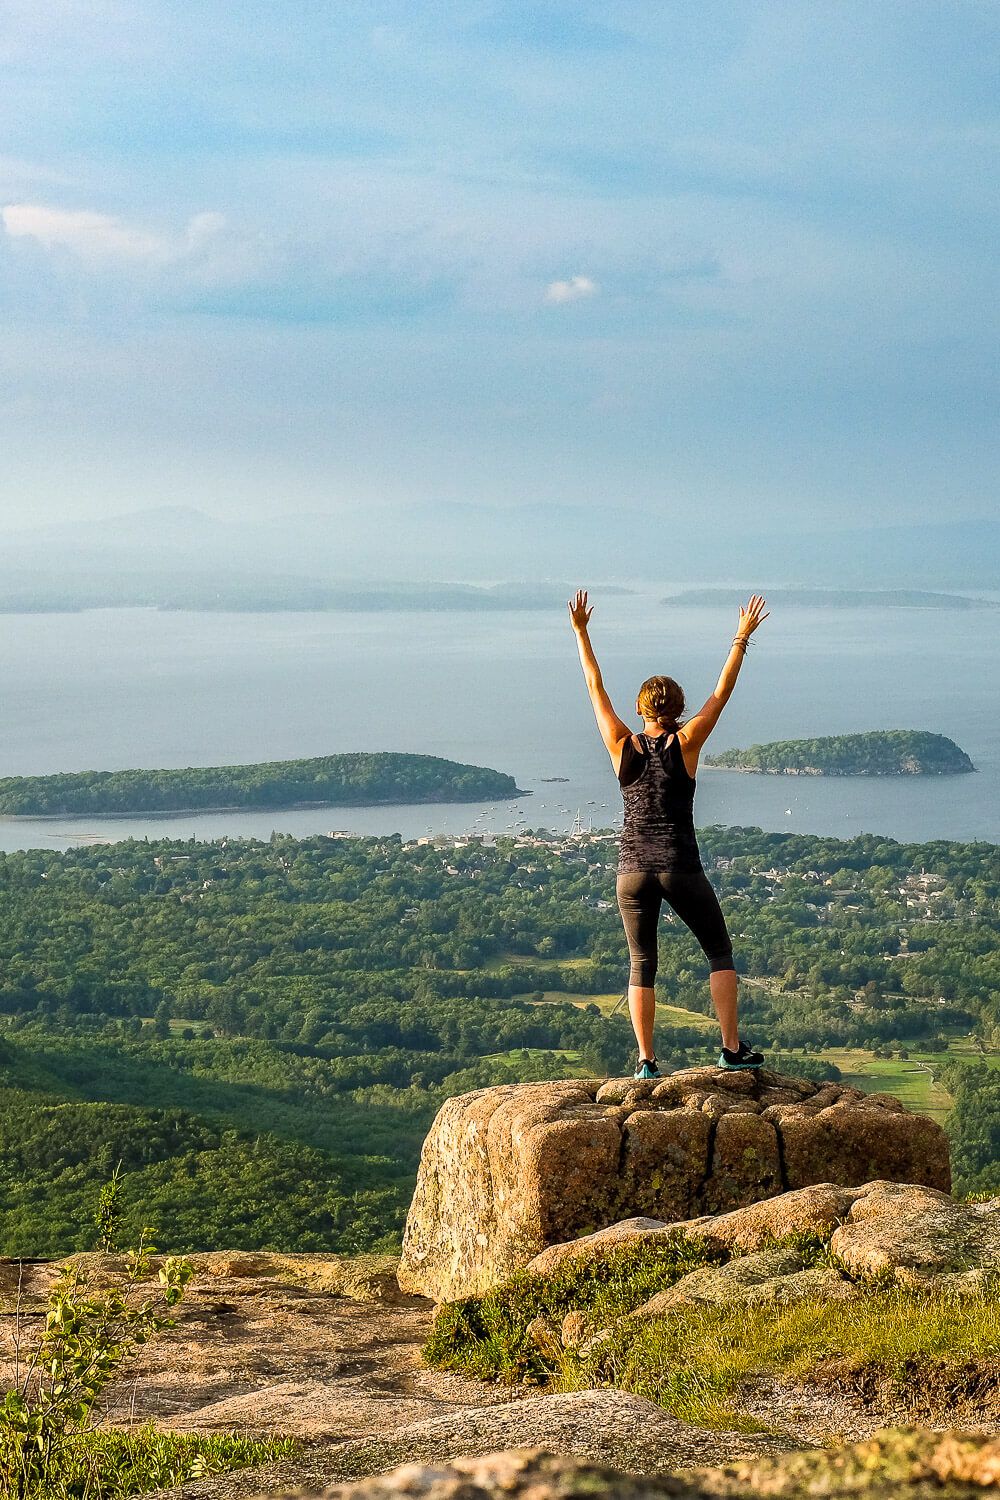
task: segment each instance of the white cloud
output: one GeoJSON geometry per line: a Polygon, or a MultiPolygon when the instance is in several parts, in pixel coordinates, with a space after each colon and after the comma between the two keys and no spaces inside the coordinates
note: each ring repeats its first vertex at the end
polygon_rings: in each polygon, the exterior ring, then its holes
{"type": "Polygon", "coordinates": [[[34,239],[48,249],[60,247],[89,262],[124,261],[149,265],[163,265],[202,248],[221,231],[225,223],[223,216],[215,213],[201,213],[191,218],[180,238],[159,235],[111,216],[88,210],[65,210],[37,204],[6,204],[0,213],[5,232],[12,238],[34,239]]]}
{"type": "Polygon", "coordinates": [[[598,284],[588,276],[578,274],[567,279],[552,281],[546,289],[545,300],[555,304],[563,304],[591,297],[597,294],[599,290],[598,284]]]}

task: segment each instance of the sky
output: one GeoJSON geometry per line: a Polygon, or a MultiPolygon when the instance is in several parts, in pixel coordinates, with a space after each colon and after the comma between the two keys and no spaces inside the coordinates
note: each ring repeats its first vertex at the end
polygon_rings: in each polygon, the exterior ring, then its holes
{"type": "Polygon", "coordinates": [[[462,507],[568,507],[574,516],[620,509],[624,524],[691,530],[914,524],[993,513],[996,464],[997,61],[1000,8],[989,0],[805,0],[471,3],[233,0],[0,0],[0,528],[183,504],[226,519],[320,513],[379,525],[379,507],[412,508],[449,527],[462,507]]]}

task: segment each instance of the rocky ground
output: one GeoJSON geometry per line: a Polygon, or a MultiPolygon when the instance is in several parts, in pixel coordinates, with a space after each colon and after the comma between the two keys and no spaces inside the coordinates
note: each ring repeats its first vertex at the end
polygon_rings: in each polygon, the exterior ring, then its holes
{"type": "MultiPolygon", "coordinates": [[[[468,1500],[501,1494],[546,1500],[592,1493],[703,1496],[859,1493],[877,1455],[891,1452],[900,1484],[911,1495],[965,1496],[1000,1481],[1000,1395],[994,1370],[958,1369],[915,1410],[899,1380],[865,1381],[821,1358],[806,1381],[748,1378],[737,1402],[746,1430],[725,1432],[693,1427],[639,1396],[608,1387],[560,1393],[494,1384],[428,1367],[421,1358],[435,1307],[420,1291],[444,1300],[496,1285],[515,1267],[541,1278],[574,1261],[598,1262],[635,1240],[667,1240],[679,1228],[732,1258],[701,1265],[620,1319],[671,1317],[677,1306],[722,1305],[738,1318],[741,1308],[836,1301],[847,1319],[859,1283],[874,1275],[887,1285],[990,1296],[1000,1265],[1000,1201],[967,1206],[947,1196],[947,1144],[938,1127],[881,1097],[763,1072],[754,1077],[695,1068],[651,1086],[615,1079],[592,1090],[576,1081],[479,1090],[443,1106],[425,1149],[400,1266],[391,1259],[233,1252],[200,1255],[173,1327],[154,1340],[108,1394],[103,1420],[120,1426],[150,1422],[168,1431],[292,1436],[303,1444],[296,1456],[256,1469],[186,1484],[168,1500],[227,1500],[328,1490],[344,1500],[411,1495],[468,1500]],[[803,1265],[788,1233],[811,1234],[832,1251],[823,1263],[803,1265]],[[917,1422],[930,1430],[913,1438],[872,1439],[879,1429],[917,1422]],[[948,1444],[933,1435],[950,1427],[978,1428],[981,1436],[948,1444]],[[587,1464],[619,1471],[613,1484],[587,1464]],[[343,1486],[386,1475],[352,1492],[343,1486]]],[[[56,1266],[0,1260],[0,1376],[11,1385],[43,1317],[56,1266]]],[[[579,1308],[537,1333],[572,1348],[569,1325],[585,1317],[579,1308]]],[[[79,1257],[83,1270],[106,1278],[117,1270],[106,1258],[79,1257]]]]}
{"type": "MultiPolygon", "coordinates": [[[[804,1452],[773,1460],[749,1460],[714,1469],[697,1469],[671,1476],[633,1475],[536,1450],[508,1451],[441,1464],[410,1463],[384,1475],[353,1484],[331,1486],[321,1493],[329,1500],[485,1500],[571,1500],[600,1495],[609,1500],[746,1500],[799,1500],[827,1496],[865,1496],[867,1500],[980,1500],[1000,1484],[1000,1444],[959,1433],[943,1435],[889,1431],[868,1442],[836,1451],[804,1452]]],[[[287,1491],[272,1500],[290,1500],[287,1491]]]]}
{"type": "MultiPolygon", "coordinates": [[[[247,1255],[196,1257],[197,1273],[176,1313],[177,1326],[147,1347],[129,1378],[113,1389],[108,1415],[114,1423],[153,1421],[164,1429],[191,1432],[239,1431],[293,1435],[305,1441],[301,1454],[261,1469],[188,1484],[170,1500],[235,1500],[264,1493],[312,1489],[381,1473],[405,1462],[439,1465],[461,1455],[486,1455],[505,1448],[543,1447],[627,1472],[652,1475],[761,1457],[803,1447],[856,1440],[907,1414],[844,1392],[834,1379],[822,1385],[792,1386],[768,1379],[748,1386],[745,1407],[769,1433],[728,1433],[703,1430],[679,1421],[646,1400],[613,1389],[560,1395],[490,1384],[426,1368],[419,1352],[431,1326],[432,1303],[396,1293],[388,1263],[373,1261],[358,1266],[321,1256],[247,1255]]],[[[0,1263],[4,1376],[10,1376],[15,1332],[28,1339],[55,1271],[49,1264],[0,1263]]],[[[942,1412],[940,1426],[968,1423],[969,1412],[942,1412]]]]}

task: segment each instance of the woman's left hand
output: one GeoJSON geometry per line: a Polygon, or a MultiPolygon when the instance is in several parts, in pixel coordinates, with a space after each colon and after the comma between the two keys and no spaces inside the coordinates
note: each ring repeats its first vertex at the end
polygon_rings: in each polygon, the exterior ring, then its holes
{"type": "Polygon", "coordinates": [[[763,620],[768,617],[769,613],[765,608],[766,601],[762,595],[754,594],[745,608],[741,606],[737,634],[747,637],[755,631],[763,620]]]}
{"type": "Polygon", "coordinates": [[[579,631],[586,629],[593,612],[593,607],[588,607],[587,601],[588,597],[586,590],[578,590],[574,600],[568,601],[568,607],[574,630],[579,631]]]}

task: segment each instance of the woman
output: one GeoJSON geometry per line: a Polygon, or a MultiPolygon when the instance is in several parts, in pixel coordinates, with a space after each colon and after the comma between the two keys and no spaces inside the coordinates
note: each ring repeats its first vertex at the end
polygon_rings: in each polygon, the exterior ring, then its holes
{"type": "Polygon", "coordinates": [[[624,810],[616,889],[631,960],[627,1000],[640,1054],[635,1079],[661,1078],[653,1047],[658,918],[664,898],[692,931],[709,961],[711,994],[722,1032],[721,1069],[759,1068],[765,1059],[738,1036],[737,978],[731,942],[719,901],[702,867],[693,821],[693,803],[698,756],[734,689],[750,636],[768,614],[763,597],[755,594],[740,612],[738,628],[715,690],[698,713],[680,724],[685,701],[682,688],[671,677],[655,676],[643,682],[635,705],[644,727],[638,736],[618,717],[608,697],[587,630],[592,614],[586,591],[580,590],[568,605],[588,689],[598,725],[623,790],[624,810]]]}

